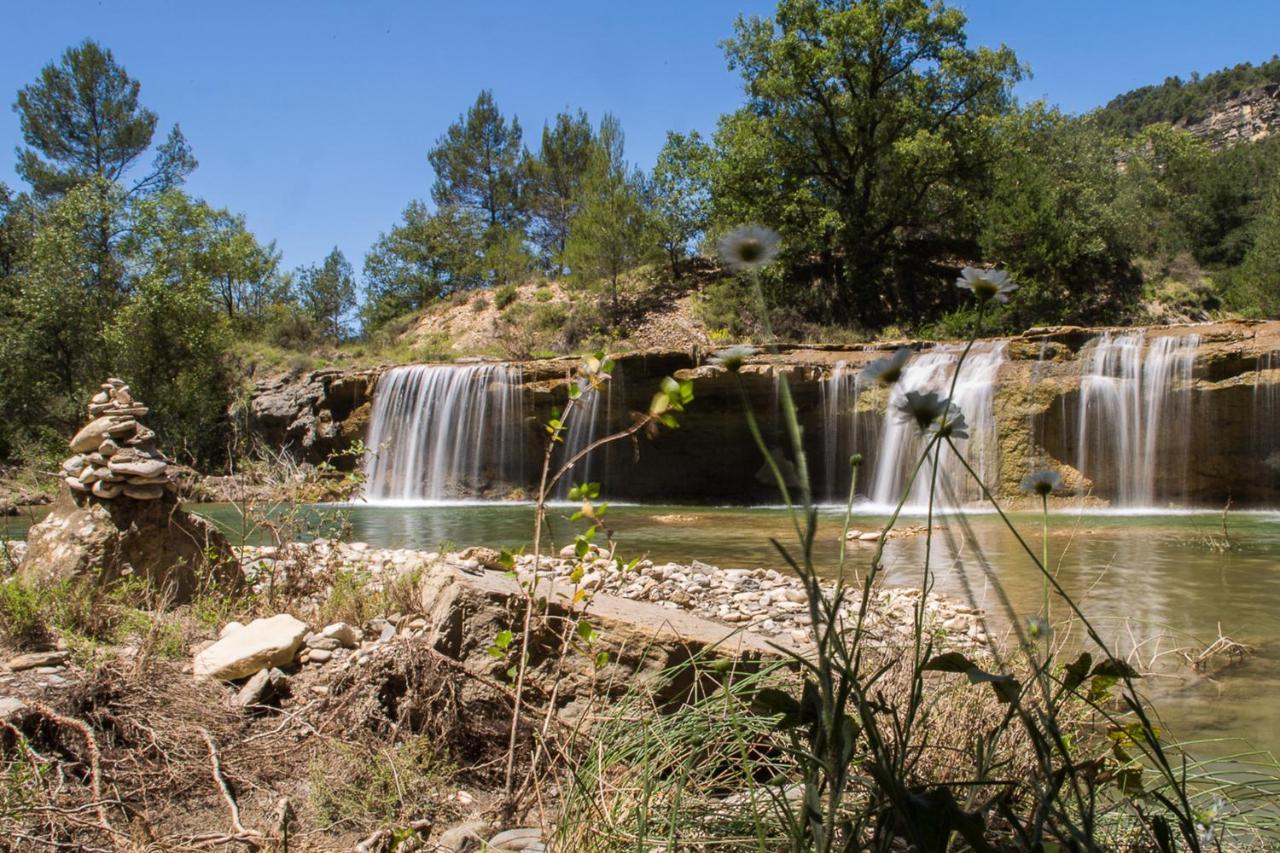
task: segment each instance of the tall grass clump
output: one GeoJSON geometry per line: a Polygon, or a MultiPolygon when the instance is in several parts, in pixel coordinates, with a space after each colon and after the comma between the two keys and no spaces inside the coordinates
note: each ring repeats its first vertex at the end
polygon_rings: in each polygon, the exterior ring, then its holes
{"type": "MultiPolygon", "coordinates": [[[[778,647],[794,672],[778,669],[723,687],[668,715],[620,711],[595,740],[597,751],[578,766],[560,832],[563,839],[583,839],[582,822],[607,831],[622,847],[579,845],[582,849],[737,849],[810,851],[895,850],[1213,850],[1262,825],[1242,818],[1250,806],[1231,802],[1233,791],[1262,802],[1275,780],[1238,785],[1220,764],[1197,763],[1178,746],[1165,743],[1153,711],[1138,690],[1139,673],[1113,652],[1049,568],[1047,496],[1062,483],[1051,471],[1031,474],[1023,487],[1041,497],[1041,550],[1028,544],[956,442],[969,436],[964,414],[953,402],[956,378],[981,334],[989,308],[1018,287],[1004,272],[966,268],[956,284],[975,298],[972,325],[946,395],[901,386],[908,350],[865,367],[864,384],[888,385],[895,414],[918,427],[922,448],[866,569],[849,582],[843,545],[834,582],[824,588],[813,557],[819,526],[797,412],[785,374],[779,376],[778,399],[789,452],[781,455],[767,446],[738,375],[752,348],[732,347],[712,359],[739,381],[747,426],[790,515],[793,541],[771,540],[779,556],[803,582],[814,643],[802,651],[778,647]],[[938,478],[940,454],[954,454],[1043,581],[1039,612],[1022,614],[1010,601],[971,535],[963,536],[977,566],[951,565],[971,590],[971,570],[994,592],[1011,637],[1006,645],[971,654],[946,648],[926,623],[926,602],[934,581],[933,539],[969,533],[961,512],[934,534],[934,514],[948,486],[938,478]],[[911,632],[901,643],[875,634],[871,617],[887,540],[919,478],[928,483],[926,542],[911,632]],[[1087,640],[1070,656],[1053,639],[1052,611],[1079,626],[1087,640]]],[[[773,341],[758,276],[779,250],[777,235],[753,227],[732,233],[720,243],[724,260],[751,286],[767,344],[773,341]]],[[[843,526],[848,530],[861,457],[856,456],[843,526]]]]}

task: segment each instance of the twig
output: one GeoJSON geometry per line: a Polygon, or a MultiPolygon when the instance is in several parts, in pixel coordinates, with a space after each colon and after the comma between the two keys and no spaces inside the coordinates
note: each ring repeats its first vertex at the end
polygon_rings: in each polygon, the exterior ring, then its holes
{"type": "Polygon", "coordinates": [[[235,840],[246,840],[250,838],[263,838],[262,834],[256,831],[248,830],[241,823],[239,808],[230,790],[222,773],[220,758],[217,748],[209,732],[201,727],[200,731],[206,743],[212,767],[212,775],[228,807],[233,828],[235,833],[231,838],[235,840]]]}

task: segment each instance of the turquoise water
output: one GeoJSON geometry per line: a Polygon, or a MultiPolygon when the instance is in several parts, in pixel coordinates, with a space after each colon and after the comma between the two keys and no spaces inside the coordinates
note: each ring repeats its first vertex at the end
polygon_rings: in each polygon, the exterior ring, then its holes
{"type": "MultiPolygon", "coordinates": [[[[1059,512],[1051,517],[1050,562],[1060,580],[1108,642],[1151,661],[1165,675],[1147,680],[1170,731],[1180,738],[1234,738],[1280,753],[1280,584],[1280,513],[1239,513],[1230,515],[1226,540],[1218,513],[1138,515],[1059,512]],[[1191,673],[1175,648],[1211,643],[1220,633],[1258,649],[1249,659],[1211,679],[1191,673]]],[[[784,509],[633,505],[610,507],[607,517],[624,556],[644,554],[657,561],[700,560],[728,568],[786,568],[769,538],[791,544],[795,537],[784,509]]],[[[1015,537],[992,513],[938,518],[932,562],[936,589],[987,609],[998,626],[1034,613],[1039,607],[1042,581],[1015,537]],[[1001,606],[996,581],[1010,601],[1012,615],[1001,606]]],[[[528,504],[485,504],[454,505],[307,507],[315,519],[349,525],[351,539],[381,546],[431,549],[479,544],[503,548],[529,544],[534,510],[528,504]]],[[[926,542],[924,535],[891,541],[886,548],[887,581],[898,584],[919,584],[926,542]]],[[[823,510],[815,553],[822,571],[835,573],[842,520],[839,510],[823,510]]],[[[234,505],[201,505],[194,509],[222,524],[237,542],[244,534],[234,505]]],[[[572,506],[552,510],[551,539],[556,548],[569,541],[579,525],[569,523],[572,506]]],[[[1033,550],[1040,549],[1040,516],[1016,513],[1011,520],[1033,550]]],[[[864,571],[873,547],[854,543],[849,548],[848,569],[864,571]]],[[[852,527],[875,531],[885,521],[883,513],[856,514],[852,527]]],[[[1219,744],[1205,748],[1217,752],[1236,751],[1240,744],[1219,744]]],[[[10,518],[10,535],[20,535],[26,523],[10,518]]],[[[899,525],[921,525],[921,516],[905,516],[899,525]]],[[[1057,604],[1054,617],[1066,615],[1065,605],[1057,604]]]]}

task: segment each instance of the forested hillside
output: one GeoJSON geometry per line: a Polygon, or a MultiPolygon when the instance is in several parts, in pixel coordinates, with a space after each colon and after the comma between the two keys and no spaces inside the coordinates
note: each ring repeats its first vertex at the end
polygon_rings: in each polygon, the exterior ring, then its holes
{"type": "Polygon", "coordinates": [[[1280,56],[1273,56],[1269,61],[1256,65],[1247,62],[1203,76],[1193,73],[1188,81],[1176,76],[1168,78],[1161,84],[1145,86],[1117,96],[1096,113],[1101,126],[1110,133],[1132,134],[1152,124],[1193,124],[1205,120],[1213,109],[1227,100],[1260,86],[1280,83],[1280,56]]]}
{"type": "Polygon", "coordinates": [[[229,412],[254,371],[308,368],[329,360],[442,358],[460,354],[446,339],[425,347],[402,335],[426,312],[467,303],[513,335],[510,349],[499,334],[478,352],[504,356],[626,346],[645,319],[679,301],[721,342],[761,337],[749,296],[714,262],[714,242],[735,225],[757,222],[781,234],[782,254],[764,282],[782,338],[869,337],[886,332],[945,338],[968,319],[952,281],[964,264],[998,266],[1011,272],[1022,288],[990,321],[1006,332],[1044,323],[1116,323],[1280,313],[1280,140],[1216,149],[1168,122],[1195,116],[1226,94],[1280,77],[1280,60],[1137,90],[1082,118],[1012,96],[1026,69],[1010,46],[972,46],[961,11],[920,1],[890,4],[780,0],[774,17],[738,19],[724,47],[726,66],[741,77],[743,100],[709,135],[673,128],[653,166],[629,161],[620,118],[570,109],[558,115],[516,117],[502,111],[499,94],[484,89],[421,145],[435,181],[410,191],[367,257],[348,259],[340,249],[288,270],[269,235],[252,233],[236,211],[192,196],[183,184],[198,162],[173,116],[159,117],[145,106],[145,86],[108,47],[89,40],[71,47],[15,95],[21,187],[0,187],[0,409],[0,461],[32,460],[55,454],[85,397],[107,374],[120,375],[154,405],[153,420],[177,459],[210,469],[242,454],[229,412]]]}

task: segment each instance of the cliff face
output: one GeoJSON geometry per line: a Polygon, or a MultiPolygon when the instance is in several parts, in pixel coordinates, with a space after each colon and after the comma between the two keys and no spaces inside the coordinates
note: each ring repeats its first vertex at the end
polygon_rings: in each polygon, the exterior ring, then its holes
{"type": "MultiPolygon", "coordinates": [[[[1280,323],[1224,323],[1151,329],[1148,336],[1198,336],[1188,380],[1175,389],[1181,396],[1150,448],[1156,460],[1151,476],[1159,502],[1267,504],[1280,500],[1277,466],[1280,431],[1269,419],[1280,412],[1280,323]]],[[[778,499],[758,475],[762,464],[742,415],[738,385],[732,376],[689,353],[646,352],[620,355],[608,407],[612,429],[627,425],[632,411],[643,411],[663,375],[694,379],[696,399],[674,430],[664,430],[657,440],[614,444],[592,470],[592,479],[603,479],[610,498],[655,501],[757,502],[778,499]]],[[[992,407],[999,440],[992,487],[1009,497],[1029,467],[1055,466],[1069,482],[1107,501],[1120,491],[1112,466],[1094,467],[1089,476],[1075,469],[1080,459],[1082,349],[1105,329],[1035,329],[1004,341],[1006,357],[995,377],[992,407]]],[[[837,500],[847,488],[846,466],[850,430],[857,430],[857,450],[873,456],[885,423],[883,394],[869,393],[842,403],[841,439],[835,440],[829,378],[841,363],[851,371],[887,353],[896,343],[852,349],[797,347],[751,359],[741,372],[742,384],[771,446],[786,444],[777,414],[777,376],[786,374],[801,414],[815,490],[837,500]]],[[[379,369],[355,372],[323,371],[299,378],[262,383],[251,405],[251,428],[261,440],[314,462],[364,437],[379,369]]],[[[525,482],[535,484],[542,446],[541,426],[554,406],[564,405],[564,380],[575,363],[570,358],[524,363],[525,482]]]]}
{"type": "Polygon", "coordinates": [[[1280,84],[1271,84],[1254,88],[1222,102],[1206,118],[1193,122],[1179,122],[1178,126],[1205,140],[1215,147],[1225,147],[1241,142],[1252,142],[1261,140],[1280,130],[1280,84]]]}

